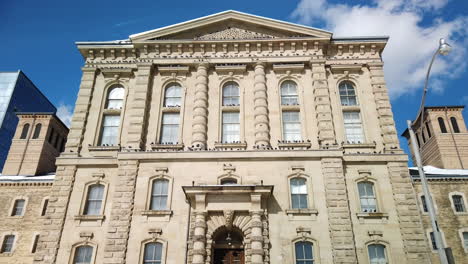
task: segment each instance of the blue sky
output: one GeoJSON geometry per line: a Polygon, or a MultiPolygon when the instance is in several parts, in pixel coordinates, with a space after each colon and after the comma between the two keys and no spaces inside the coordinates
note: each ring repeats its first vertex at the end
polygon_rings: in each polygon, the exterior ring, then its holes
{"type": "MultiPolygon", "coordinates": [[[[426,68],[439,37],[446,37],[454,47],[452,54],[445,58],[438,58],[434,68],[431,91],[428,97],[428,105],[445,105],[468,104],[468,78],[466,60],[468,45],[468,0],[384,0],[362,1],[353,0],[343,1],[326,0],[276,1],[252,0],[222,1],[89,1],[54,1],[50,0],[36,1],[14,0],[16,1],[0,1],[1,32],[0,51],[1,49],[0,71],[10,71],[23,70],[54,104],[61,107],[62,112],[66,115],[67,109],[71,110],[76,98],[81,76],[80,68],[84,62],[74,43],[76,41],[126,39],[129,35],[230,9],[287,21],[305,24],[335,32],[335,36],[378,35],[390,35],[390,41],[384,54],[386,77],[399,133],[405,129],[405,120],[413,118],[419,105],[421,89],[426,68]]],[[[406,141],[402,138],[401,145],[406,147],[406,141]]]]}

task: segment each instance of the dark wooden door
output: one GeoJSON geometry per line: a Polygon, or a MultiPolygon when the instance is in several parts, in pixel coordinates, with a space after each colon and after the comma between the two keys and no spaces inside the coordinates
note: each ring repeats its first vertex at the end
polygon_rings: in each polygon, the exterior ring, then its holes
{"type": "Polygon", "coordinates": [[[214,259],[214,263],[212,264],[244,264],[244,250],[242,249],[215,249],[214,259]]]}

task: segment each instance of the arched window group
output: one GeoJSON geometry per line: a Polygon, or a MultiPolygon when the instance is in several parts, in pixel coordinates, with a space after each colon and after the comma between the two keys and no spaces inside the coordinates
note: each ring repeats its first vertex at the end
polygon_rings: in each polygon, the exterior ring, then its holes
{"type": "Polygon", "coordinates": [[[20,137],[20,139],[26,139],[29,131],[30,125],[29,123],[26,123],[23,127],[20,137]]]}
{"type": "Polygon", "coordinates": [[[455,117],[451,117],[450,119],[452,126],[454,134],[455,133],[460,133],[460,131],[457,121],[455,117]]]}
{"type": "Polygon", "coordinates": [[[447,133],[447,131],[444,120],[442,117],[440,117],[436,120],[438,120],[439,126],[442,133],[447,133]]]}
{"type": "Polygon", "coordinates": [[[41,132],[42,124],[38,123],[40,124],[36,124],[33,136],[32,138],[35,139],[39,138],[40,132],[41,132]]]}

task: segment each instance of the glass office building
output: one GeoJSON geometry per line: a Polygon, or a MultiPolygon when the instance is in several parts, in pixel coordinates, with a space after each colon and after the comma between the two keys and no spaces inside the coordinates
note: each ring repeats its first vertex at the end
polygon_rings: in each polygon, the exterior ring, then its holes
{"type": "Polygon", "coordinates": [[[0,72],[0,171],[2,171],[16,128],[18,120],[15,112],[57,112],[55,107],[28,78],[23,72],[19,71],[17,72],[0,72]]]}

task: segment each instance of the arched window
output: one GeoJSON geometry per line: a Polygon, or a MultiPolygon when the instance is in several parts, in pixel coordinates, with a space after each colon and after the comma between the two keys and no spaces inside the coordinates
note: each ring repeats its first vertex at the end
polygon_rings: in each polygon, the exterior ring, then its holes
{"type": "Polygon", "coordinates": [[[240,105],[240,93],[238,84],[234,82],[227,82],[223,87],[223,99],[223,106],[236,106],[240,105]]]}
{"type": "Polygon", "coordinates": [[[22,216],[24,211],[25,201],[24,199],[18,199],[14,201],[13,209],[11,215],[12,216],[22,216]]]}
{"type": "Polygon", "coordinates": [[[171,83],[166,87],[165,92],[164,103],[164,107],[180,107],[181,105],[181,96],[182,90],[181,86],[177,83],[171,83]]]}
{"type": "Polygon", "coordinates": [[[154,242],[150,243],[145,244],[144,252],[144,257],[143,264],[161,264],[162,262],[162,247],[163,247],[162,243],[154,242]]]}
{"type": "Polygon", "coordinates": [[[295,82],[291,81],[284,81],[281,85],[281,104],[284,105],[297,105],[299,104],[298,99],[297,86],[295,82]]]}
{"type": "Polygon", "coordinates": [[[340,83],[339,87],[339,91],[340,95],[341,105],[346,106],[352,106],[357,105],[357,101],[356,96],[354,85],[350,82],[349,81],[345,81],[340,83]]]}
{"type": "Polygon", "coordinates": [[[167,208],[168,192],[169,181],[165,179],[158,179],[153,181],[152,186],[150,210],[166,210],[167,208]]]}
{"type": "Polygon", "coordinates": [[[20,139],[26,139],[26,137],[27,137],[30,126],[30,124],[26,123],[23,127],[20,137],[20,139]]]}
{"type": "Polygon", "coordinates": [[[80,246],[75,249],[75,254],[73,262],[73,264],[90,264],[92,259],[93,251],[93,247],[89,246],[80,246]]]}
{"type": "Polygon", "coordinates": [[[372,244],[368,245],[368,251],[370,262],[370,264],[387,264],[388,262],[387,254],[385,245],[379,244],[372,244]]]}
{"type": "Polygon", "coordinates": [[[446,128],[445,123],[442,117],[439,117],[438,120],[439,126],[442,133],[447,133],[447,129],[446,128]]]}
{"type": "Polygon", "coordinates": [[[426,130],[429,138],[431,138],[432,134],[431,136],[431,131],[429,125],[429,123],[427,122],[425,123],[426,127],[426,130]]]}
{"type": "Polygon", "coordinates": [[[234,178],[223,178],[225,179],[221,179],[220,183],[222,184],[220,185],[235,185],[237,184],[237,180],[234,178]]]}
{"type": "Polygon", "coordinates": [[[450,119],[452,126],[454,134],[455,133],[460,133],[460,131],[457,121],[455,117],[451,117],[450,119]]]}
{"type": "Polygon", "coordinates": [[[43,124],[38,123],[35,127],[34,133],[32,138],[35,139],[37,139],[39,136],[41,131],[42,125],[43,124]]]}
{"type": "Polygon", "coordinates": [[[100,215],[101,213],[101,209],[103,200],[104,190],[104,185],[100,184],[94,184],[88,187],[88,189],[87,197],[84,211],[84,215],[100,215]]]}
{"type": "Polygon", "coordinates": [[[292,178],[290,181],[291,197],[291,204],[293,209],[301,209],[308,208],[308,203],[306,179],[297,177],[296,178],[292,178]]]}
{"type": "Polygon", "coordinates": [[[465,212],[465,207],[463,197],[462,195],[452,195],[453,206],[454,206],[456,212],[465,212]]]}
{"type": "Polygon", "coordinates": [[[377,212],[377,204],[375,192],[373,183],[368,181],[364,181],[366,182],[359,182],[358,185],[358,189],[360,201],[361,209],[362,212],[377,212]]]}
{"type": "Polygon", "coordinates": [[[295,245],[295,259],[296,257],[295,263],[298,264],[312,264],[314,263],[314,259],[313,244],[310,242],[306,241],[302,241],[300,242],[296,242],[295,245]]]}
{"type": "Polygon", "coordinates": [[[109,91],[107,101],[106,109],[122,109],[123,105],[123,101],[125,92],[125,90],[123,87],[117,86],[118,87],[111,88],[109,91]]]}

